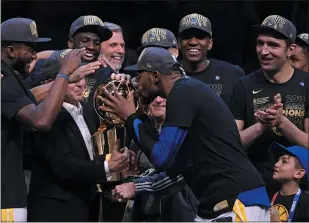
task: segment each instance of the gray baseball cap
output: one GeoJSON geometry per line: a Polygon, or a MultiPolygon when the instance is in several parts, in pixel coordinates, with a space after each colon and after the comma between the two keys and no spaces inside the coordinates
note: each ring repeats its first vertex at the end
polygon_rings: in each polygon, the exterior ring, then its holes
{"type": "Polygon", "coordinates": [[[177,47],[177,40],[175,36],[170,30],[162,28],[153,28],[151,29],[150,29],[143,34],[141,41],[141,45],[138,49],[138,51],[142,51],[144,48],[154,46],[166,48],[175,47],[177,47]]]}
{"type": "Polygon", "coordinates": [[[181,19],[179,24],[178,35],[184,31],[193,28],[201,30],[212,36],[212,34],[211,23],[209,19],[202,15],[195,13],[187,15],[181,19]]]}
{"type": "Polygon", "coordinates": [[[303,43],[304,44],[308,47],[309,45],[309,34],[307,33],[301,33],[303,34],[299,34],[296,38],[297,43],[298,41],[303,43]]]}
{"type": "Polygon", "coordinates": [[[173,71],[177,71],[180,66],[180,65],[175,57],[165,49],[160,47],[146,47],[141,53],[138,59],[137,64],[129,67],[124,68],[125,71],[133,72],[131,71],[137,72],[141,71],[158,72],[162,74],[169,74],[173,71]]]}
{"type": "Polygon", "coordinates": [[[81,16],[75,20],[72,24],[70,28],[69,34],[69,38],[72,38],[77,32],[78,31],[83,28],[83,29],[87,29],[88,28],[92,30],[96,33],[97,33],[101,40],[101,41],[105,41],[111,38],[113,34],[111,30],[106,27],[104,27],[104,23],[103,22],[99,17],[91,15],[86,15],[88,16],[81,16]]]}
{"type": "Polygon", "coordinates": [[[296,38],[296,32],[297,34],[296,28],[293,24],[292,22],[281,16],[277,15],[271,15],[267,17],[266,17],[262,23],[262,24],[252,26],[254,27],[254,28],[257,32],[258,33],[264,30],[272,30],[276,32],[281,34],[288,39],[289,39],[294,42],[296,38]]]}
{"type": "Polygon", "coordinates": [[[47,42],[51,40],[50,38],[38,38],[38,34],[37,27],[35,21],[27,18],[22,18],[18,17],[20,18],[12,18],[5,21],[1,24],[1,41],[14,42],[27,42],[34,43],[43,42],[47,42]]]}

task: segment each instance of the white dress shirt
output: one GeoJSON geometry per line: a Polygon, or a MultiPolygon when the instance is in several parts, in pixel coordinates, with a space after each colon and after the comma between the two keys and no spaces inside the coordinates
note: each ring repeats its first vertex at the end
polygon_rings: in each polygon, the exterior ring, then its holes
{"type": "MultiPolygon", "coordinates": [[[[88,153],[91,160],[93,160],[93,151],[94,151],[93,147],[93,143],[91,135],[88,127],[84,119],[83,114],[83,110],[81,104],[78,102],[77,106],[64,102],[63,103],[63,107],[67,110],[74,120],[78,127],[81,133],[87,148],[88,153]]],[[[106,174],[106,178],[108,179],[110,178],[110,174],[107,161],[104,161],[104,165],[106,174]]]]}

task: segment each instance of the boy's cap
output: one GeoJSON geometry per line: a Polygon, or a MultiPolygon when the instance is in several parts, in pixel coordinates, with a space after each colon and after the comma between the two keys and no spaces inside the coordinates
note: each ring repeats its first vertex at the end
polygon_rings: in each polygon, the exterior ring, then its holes
{"type": "Polygon", "coordinates": [[[141,46],[136,50],[141,51],[144,49],[144,48],[153,46],[168,48],[173,47],[177,47],[177,40],[175,36],[170,30],[162,28],[152,28],[144,33],[141,40],[141,46]]]}
{"type": "Polygon", "coordinates": [[[106,27],[104,27],[104,23],[103,22],[99,17],[91,15],[86,15],[88,16],[81,16],[75,20],[72,24],[70,28],[69,34],[69,38],[72,38],[77,32],[79,30],[82,28],[88,28],[86,27],[93,28],[94,31],[95,29],[95,33],[97,33],[101,40],[101,41],[105,41],[111,38],[113,34],[111,30],[106,27]]]}
{"type": "Polygon", "coordinates": [[[295,41],[296,37],[296,32],[297,34],[296,28],[291,21],[281,16],[277,15],[271,15],[267,17],[266,17],[262,23],[263,24],[255,25],[253,27],[257,32],[258,33],[264,30],[272,30],[283,35],[285,37],[289,39],[293,42],[295,41]]]}
{"type": "Polygon", "coordinates": [[[146,47],[141,53],[138,59],[137,64],[129,67],[124,68],[125,71],[137,72],[141,71],[158,72],[162,74],[168,74],[172,71],[177,69],[180,65],[175,57],[165,49],[160,47],[146,47]]]}
{"type": "Polygon", "coordinates": [[[308,159],[309,154],[308,149],[305,148],[300,146],[295,146],[285,147],[282,145],[278,143],[272,143],[270,147],[269,148],[270,153],[273,157],[277,159],[281,156],[285,154],[288,154],[297,157],[303,168],[306,170],[307,180],[309,180],[309,174],[308,159]]]}
{"type": "Polygon", "coordinates": [[[193,28],[198,29],[208,33],[211,37],[212,35],[211,23],[209,19],[202,15],[195,13],[187,15],[181,19],[179,24],[178,35],[184,31],[193,28]]]}
{"type": "Polygon", "coordinates": [[[303,43],[304,44],[308,47],[309,45],[309,34],[307,33],[301,33],[303,34],[299,34],[296,39],[296,42],[298,42],[298,41],[303,43]]]}
{"type": "Polygon", "coordinates": [[[38,34],[37,27],[35,21],[27,18],[12,18],[5,21],[1,24],[1,41],[14,42],[25,42],[34,43],[43,42],[47,42],[51,40],[50,38],[38,38],[38,34]]]}

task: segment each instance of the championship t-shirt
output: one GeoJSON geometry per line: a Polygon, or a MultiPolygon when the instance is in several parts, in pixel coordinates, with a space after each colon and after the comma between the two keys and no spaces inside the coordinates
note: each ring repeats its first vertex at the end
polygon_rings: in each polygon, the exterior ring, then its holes
{"type": "Polygon", "coordinates": [[[216,92],[218,96],[220,96],[227,104],[233,92],[233,85],[237,82],[239,78],[245,76],[244,72],[239,66],[233,65],[227,62],[213,59],[209,59],[210,63],[204,71],[198,72],[192,73],[194,72],[185,72],[189,76],[195,78],[205,83],[216,92]]]}
{"type": "Polygon", "coordinates": [[[212,213],[216,204],[237,195],[242,192],[263,186],[264,184],[258,173],[247,157],[242,146],[239,133],[233,116],[228,107],[209,86],[193,78],[182,78],[175,83],[167,98],[167,103],[166,120],[162,127],[174,127],[187,128],[188,132],[171,167],[168,171],[168,175],[173,175],[178,172],[182,172],[186,181],[199,201],[200,203],[199,212],[199,216],[206,216],[212,213]]]}
{"type": "MultiPolygon", "coordinates": [[[[259,110],[265,110],[274,104],[274,97],[277,93],[281,93],[281,101],[283,104],[283,114],[296,126],[301,130],[304,131],[304,120],[309,117],[308,112],[309,82],[309,74],[300,70],[295,69],[292,77],[285,83],[279,84],[271,83],[266,79],[261,70],[256,71],[243,78],[235,85],[232,100],[231,98],[230,108],[236,120],[243,120],[245,123],[245,129],[257,123],[254,117],[254,113],[259,110]]],[[[250,159],[254,164],[268,163],[269,160],[268,149],[272,142],[277,142],[285,146],[290,146],[292,145],[275,126],[266,132],[249,147],[247,151],[250,159]]]]}
{"type": "MultiPolygon", "coordinates": [[[[300,196],[294,212],[294,216],[292,220],[294,222],[308,222],[309,220],[309,195],[308,191],[303,190],[300,196]]],[[[275,201],[274,202],[273,207],[277,209],[279,212],[280,220],[284,222],[287,222],[289,218],[291,208],[295,195],[296,194],[284,196],[279,193],[275,201]]]]}

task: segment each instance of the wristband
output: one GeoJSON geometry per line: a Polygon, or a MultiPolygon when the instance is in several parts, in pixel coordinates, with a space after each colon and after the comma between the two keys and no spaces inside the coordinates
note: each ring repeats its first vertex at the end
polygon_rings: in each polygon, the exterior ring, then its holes
{"type": "Polygon", "coordinates": [[[56,77],[61,77],[67,79],[69,82],[69,75],[65,74],[57,74],[56,77]]]}

